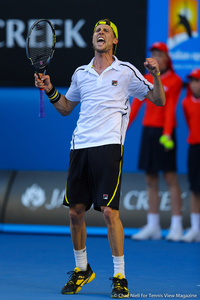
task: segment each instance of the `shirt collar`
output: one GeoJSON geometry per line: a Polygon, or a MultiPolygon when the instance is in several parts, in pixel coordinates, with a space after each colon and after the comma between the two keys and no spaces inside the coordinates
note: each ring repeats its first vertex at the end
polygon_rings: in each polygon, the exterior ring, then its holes
{"type": "MultiPolygon", "coordinates": [[[[114,60],[110,67],[111,67],[116,70],[120,70],[120,65],[119,61],[116,56],[112,56],[114,57],[114,60]]],[[[91,71],[91,70],[93,67],[94,57],[93,57],[89,64],[86,66],[85,71],[91,71]]]]}

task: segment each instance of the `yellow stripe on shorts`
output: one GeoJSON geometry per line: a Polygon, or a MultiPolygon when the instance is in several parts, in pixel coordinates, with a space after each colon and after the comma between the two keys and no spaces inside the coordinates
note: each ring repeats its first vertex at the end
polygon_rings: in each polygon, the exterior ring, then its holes
{"type": "Polygon", "coordinates": [[[67,185],[66,183],[65,192],[65,200],[68,205],[69,203],[69,202],[67,198],[67,185]]]}
{"type": "MultiPolygon", "coordinates": [[[[121,159],[119,167],[119,171],[117,183],[116,187],[112,196],[110,200],[107,205],[108,207],[112,201],[113,200],[115,196],[119,185],[120,179],[122,168],[122,161],[123,160],[121,159]]],[[[122,158],[123,152],[123,145],[121,145],[121,158],[122,158]]]]}

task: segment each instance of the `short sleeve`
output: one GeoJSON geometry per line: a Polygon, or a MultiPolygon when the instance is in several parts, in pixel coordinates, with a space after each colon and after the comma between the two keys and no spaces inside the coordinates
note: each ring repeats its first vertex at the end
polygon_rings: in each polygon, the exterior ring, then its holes
{"type": "Polygon", "coordinates": [[[152,90],[153,88],[153,84],[152,84],[146,79],[143,76],[139,71],[139,70],[134,67],[133,70],[131,77],[131,80],[129,86],[129,95],[132,97],[137,98],[142,101],[143,100],[144,100],[148,92],[152,90]]]}
{"type": "Polygon", "coordinates": [[[72,77],[71,83],[69,88],[65,96],[68,100],[76,102],[80,101],[80,95],[77,79],[77,73],[75,72],[72,77]]]}

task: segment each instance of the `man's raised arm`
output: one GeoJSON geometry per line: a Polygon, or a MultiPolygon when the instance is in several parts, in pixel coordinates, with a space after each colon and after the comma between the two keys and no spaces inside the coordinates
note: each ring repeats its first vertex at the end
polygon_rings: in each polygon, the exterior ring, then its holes
{"type": "Polygon", "coordinates": [[[159,106],[164,106],[166,102],[165,94],[163,86],[161,81],[160,74],[159,66],[157,60],[156,60],[152,58],[146,58],[146,60],[144,63],[144,65],[153,77],[153,82],[154,86],[153,90],[148,92],[146,96],[147,100],[148,99],[156,105],[159,106]]]}

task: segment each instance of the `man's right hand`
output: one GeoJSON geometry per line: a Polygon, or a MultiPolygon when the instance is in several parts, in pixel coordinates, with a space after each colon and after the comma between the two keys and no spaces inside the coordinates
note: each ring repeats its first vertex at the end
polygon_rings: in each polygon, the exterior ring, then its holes
{"type": "Polygon", "coordinates": [[[35,86],[40,89],[44,89],[47,94],[53,87],[51,83],[49,75],[44,75],[41,73],[39,73],[39,77],[37,73],[34,74],[35,80],[35,86]]]}

